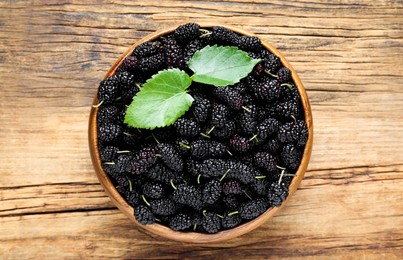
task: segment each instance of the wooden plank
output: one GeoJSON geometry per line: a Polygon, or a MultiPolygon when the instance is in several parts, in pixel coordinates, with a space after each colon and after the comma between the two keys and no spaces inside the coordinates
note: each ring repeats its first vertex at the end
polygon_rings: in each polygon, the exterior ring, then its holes
{"type": "MultiPolygon", "coordinates": [[[[68,257],[97,257],[146,258],[165,257],[170,258],[220,256],[225,258],[247,256],[256,259],[269,256],[300,258],[310,256],[330,258],[360,257],[398,259],[403,256],[402,229],[396,229],[396,225],[403,225],[403,206],[399,203],[403,198],[400,188],[403,183],[403,165],[388,165],[390,166],[346,168],[334,170],[309,171],[301,187],[284,210],[272,220],[251,233],[224,243],[197,246],[173,242],[145,233],[136,227],[117,210],[102,209],[85,212],[49,213],[32,214],[0,218],[0,228],[2,232],[0,247],[0,252],[5,252],[5,257],[35,258],[56,255],[62,255],[68,257]]],[[[66,196],[72,195],[66,191],[66,196]]]]}
{"type": "Polygon", "coordinates": [[[255,0],[217,1],[85,1],[72,0],[54,1],[18,1],[0,1],[0,231],[0,259],[56,258],[118,257],[123,258],[260,258],[402,259],[403,217],[402,213],[403,151],[403,67],[401,56],[403,52],[402,0],[363,1],[346,0],[272,1],[255,0]],[[129,45],[152,31],[183,22],[212,20],[241,27],[256,33],[279,48],[298,72],[308,92],[313,110],[315,139],[311,162],[305,178],[295,196],[280,214],[257,230],[227,243],[194,246],[170,241],[147,234],[136,228],[113,206],[96,179],[89,157],[86,132],[90,106],[98,84],[110,66],[129,45]]]}

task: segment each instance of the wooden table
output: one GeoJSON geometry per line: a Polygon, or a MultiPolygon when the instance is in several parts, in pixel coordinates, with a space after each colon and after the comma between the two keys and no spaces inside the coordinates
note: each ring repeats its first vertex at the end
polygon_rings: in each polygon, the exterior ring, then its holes
{"type": "Polygon", "coordinates": [[[403,2],[397,0],[373,1],[369,0],[353,1],[265,1],[112,1],[12,1],[0,0],[0,259],[113,257],[122,258],[250,258],[369,259],[403,259],[403,28],[403,2]],[[92,100],[100,80],[119,55],[138,39],[158,29],[188,21],[213,21],[235,25],[254,32],[278,47],[298,72],[307,90],[313,110],[315,139],[311,162],[301,186],[284,210],[257,230],[225,243],[209,245],[192,245],[169,241],[140,231],[111,203],[98,182],[90,160],[87,137],[88,117],[92,100]]]}

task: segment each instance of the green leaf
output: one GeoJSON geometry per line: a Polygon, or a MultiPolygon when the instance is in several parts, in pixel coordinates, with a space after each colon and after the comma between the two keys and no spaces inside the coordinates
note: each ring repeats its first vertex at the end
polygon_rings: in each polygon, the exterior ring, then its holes
{"type": "Polygon", "coordinates": [[[238,49],[239,48],[228,46],[219,46],[216,45],[212,46],[208,46],[199,51],[196,52],[188,63],[189,67],[195,74],[191,77],[193,81],[216,86],[224,86],[236,84],[241,79],[247,76],[251,72],[253,68],[260,60],[249,57],[247,53],[238,49]]]}
{"type": "Polygon", "coordinates": [[[133,127],[140,128],[153,129],[159,127],[167,126],[172,124],[189,109],[194,99],[190,95],[186,93],[186,89],[191,85],[191,79],[185,72],[178,69],[162,70],[146,82],[134,98],[132,102],[127,109],[124,122],[133,127]]]}

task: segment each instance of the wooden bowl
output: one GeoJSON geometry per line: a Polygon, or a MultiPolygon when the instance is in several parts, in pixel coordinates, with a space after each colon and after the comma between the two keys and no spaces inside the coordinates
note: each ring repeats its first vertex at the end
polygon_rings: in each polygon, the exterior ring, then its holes
{"type": "MultiPolygon", "coordinates": [[[[309,130],[309,137],[305,147],[301,163],[289,187],[289,196],[279,208],[271,207],[264,213],[258,217],[233,229],[223,231],[213,234],[208,234],[192,232],[178,232],[159,224],[143,225],[137,222],[133,214],[134,210],[117,191],[109,178],[102,168],[98,149],[96,119],[96,115],[98,108],[92,107],[89,120],[89,145],[92,162],[98,178],[104,189],[115,205],[129,218],[139,227],[148,231],[166,238],[182,242],[199,243],[207,243],[223,241],[242,235],[258,227],[271,218],[284,207],[299,185],[306,171],[311,154],[313,139],[313,126],[311,110],[308,98],[302,83],[296,72],[279,51],[273,46],[261,39],[264,47],[280,58],[283,65],[289,68],[292,72],[292,77],[300,94],[306,122],[309,130]]],[[[138,41],[129,48],[114,64],[106,74],[105,78],[113,75],[125,57],[129,55],[137,45],[147,41],[152,41],[158,38],[174,31],[178,26],[174,26],[164,30],[158,31],[147,36],[138,41]]],[[[215,26],[223,26],[241,35],[256,36],[255,34],[242,29],[227,25],[215,24],[199,23],[202,28],[211,28],[215,26]]],[[[99,103],[96,95],[93,102],[94,106],[99,103]]]]}

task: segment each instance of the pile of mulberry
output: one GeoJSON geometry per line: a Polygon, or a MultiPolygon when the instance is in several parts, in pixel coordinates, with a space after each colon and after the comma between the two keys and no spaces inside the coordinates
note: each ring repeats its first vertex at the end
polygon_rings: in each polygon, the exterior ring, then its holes
{"type": "Polygon", "coordinates": [[[290,69],[282,64],[280,58],[266,49],[258,37],[240,35],[224,27],[202,28],[195,23],[181,25],[171,33],[158,39],[140,44],[122,61],[115,74],[101,81],[98,88],[97,127],[99,155],[103,168],[120,194],[134,209],[133,214],[138,222],[145,225],[157,223],[182,232],[200,232],[210,234],[237,227],[259,216],[271,207],[280,207],[289,195],[289,186],[298,170],[309,134],[303,111],[301,99],[290,69]],[[261,60],[247,77],[232,86],[216,87],[193,82],[188,91],[194,100],[189,110],[172,125],[152,130],[134,128],[123,123],[127,107],[146,81],[160,70],[174,68],[189,71],[187,64],[196,51],[200,50],[208,45],[234,46],[244,51],[251,57],[261,60]]]}

